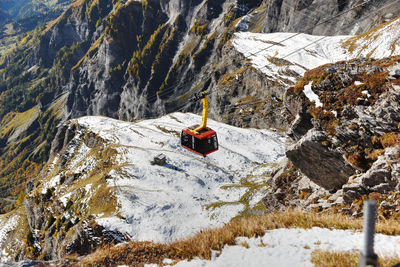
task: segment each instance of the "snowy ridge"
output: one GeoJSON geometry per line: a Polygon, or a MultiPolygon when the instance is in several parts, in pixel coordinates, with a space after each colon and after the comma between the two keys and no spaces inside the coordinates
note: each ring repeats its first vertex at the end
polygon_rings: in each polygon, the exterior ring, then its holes
{"type": "Polygon", "coordinates": [[[400,26],[400,18],[397,18],[384,24],[361,35],[349,38],[344,44],[344,47],[351,53],[350,57],[368,56],[374,58],[382,58],[391,56],[395,56],[399,55],[400,46],[400,42],[399,40],[400,34],[398,30],[400,26]]]}
{"type": "Polygon", "coordinates": [[[400,25],[400,17],[359,36],[317,36],[305,34],[293,33],[271,33],[265,34],[245,32],[241,32],[235,33],[232,42],[236,50],[243,54],[246,58],[250,59],[254,67],[267,75],[283,84],[288,84],[288,80],[294,83],[298,77],[303,75],[305,71],[328,63],[332,63],[343,60],[349,60],[359,57],[381,58],[400,55],[400,33],[398,29],[400,25]]]}
{"type": "Polygon", "coordinates": [[[341,46],[341,42],[350,37],[348,36],[334,36],[330,37],[307,35],[309,34],[281,33],[274,33],[264,34],[245,32],[240,32],[235,34],[232,42],[235,48],[247,58],[250,59],[254,67],[262,72],[284,84],[286,79],[294,83],[306,70],[311,69],[324,64],[331,63],[344,59],[345,51],[341,46]],[[308,48],[300,49],[308,45],[308,48]]]}
{"type": "MultiPolygon", "coordinates": [[[[97,222],[108,229],[127,234],[134,240],[172,241],[195,233],[204,228],[215,227],[227,222],[233,217],[258,204],[263,196],[265,185],[253,193],[253,199],[248,203],[241,203],[239,198],[250,189],[240,185],[242,178],[256,185],[264,184],[272,165],[284,157],[284,138],[278,134],[267,130],[243,129],[209,120],[208,125],[217,132],[220,146],[218,151],[204,158],[181,147],[179,135],[183,128],[200,122],[202,117],[192,114],[175,113],[156,119],[130,123],[103,117],[84,117],[71,121],[84,129],[81,134],[76,135],[66,153],[74,153],[67,168],[70,173],[85,173],[80,179],[89,179],[88,174],[99,162],[92,150],[79,140],[85,131],[93,133],[105,141],[105,146],[117,151],[115,158],[111,159],[113,168],[106,176],[108,186],[115,192],[118,204],[118,209],[113,216],[106,216],[102,213],[96,214],[97,222]],[[166,154],[167,164],[163,166],[151,165],[152,160],[160,153],[166,154]]],[[[73,194],[64,185],[55,192],[61,202],[66,203],[73,194]]],[[[97,187],[88,183],[85,187],[86,197],[83,203],[89,203],[90,198],[96,194],[97,187]]],[[[57,184],[59,177],[53,176],[45,186],[57,184]]]]}

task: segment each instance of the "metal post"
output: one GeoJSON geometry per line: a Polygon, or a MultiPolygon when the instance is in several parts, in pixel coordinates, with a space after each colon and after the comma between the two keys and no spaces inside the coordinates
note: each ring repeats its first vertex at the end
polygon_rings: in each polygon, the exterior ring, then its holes
{"type": "Polygon", "coordinates": [[[378,258],[374,251],[374,236],[375,232],[376,210],[376,201],[365,201],[364,204],[364,242],[363,249],[359,255],[359,262],[358,267],[377,267],[378,258]]]}

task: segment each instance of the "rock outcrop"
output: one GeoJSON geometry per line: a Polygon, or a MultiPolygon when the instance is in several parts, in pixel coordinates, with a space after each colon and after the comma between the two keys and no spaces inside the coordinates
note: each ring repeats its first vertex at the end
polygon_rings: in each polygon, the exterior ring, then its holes
{"type": "Polygon", "coordinates": [[[396,211],[397,192],[400,186],[399,163],[400,156],[399,149],[400,142],[399,133],[400,85],[396,72],[400,67],[400,58],[387,58],[382,60],[362,59],[323,66],[306,73],[305,77],[286,93],[287,97],[285,103],[292,126],[289,132],[289,141],[286,152],[290,164],[283,167],[271,181],[272,193],[265,197],[265,203],[275,203],[274,206],[291,207],[300,207],[318,210],[333,209],[357,216],[361,214],[360,204],[354,205],[363,198],[369,197],[388,202],[386,206],[386,216],[396,211]],[[323,106],[316,106],[315,100],[311,102],[302,89],[307,83],[319,98],[323,106]],[[304,179],[314,185],[304,188],[304,179]],[[293,105],[293,103],[302,103],[302,105],[293,105]]]}
{"type": "MultiPolygon", "coordinates": [[[[117,231],[107,230],[96,222],[95,217],[89,214],[85,214],[83,210],[88,208],[86,203],[92,196],[87,188],[79,188],[73,189],[75,184],[86,175],[87,169],[76,172],[63,171],[54,177],[51,183],[45,181],[44,184],[37,183],[31,186],[31,191],[24,200],[23,206],[24,211],[20,217],[26,217],[28,237],[25,248],[18,256],[23,258],[30,257],[39,258],[43,260],[61,260],[67,255],[74,254],[85,255],[106,244],[115,244],[129,239],[117,231]],[[57,194],[72,187],[72,193],[68,194],[69,201],[58,198],[57,194]],[[85,201],[81,199],[85,197],[89,197],[85,201]],[[81,204],[74,203],[82,200],[81,204]]],[[[88,131],[81,125],[71,122],[61,126],[53,142],[52,155],[53,163],[48,165],[41,173],[41,178],[52,177],[53,172],[62,170],[68,166],[72,159],[79,156],[81,145],[95,150],[103,147],[104,140],[94,133],[88,131]]],[[[105,201],[110,202],[111,195],[100,197],[105,201]]]]}
{"type": "Polygon", "coordinates": [[[294,144],[288,147],[286,151],[287,156],[297,168],[298,168],[308,177],[314,182],[327,190],[334,190],[339,188],[346,183],[350,175],[354,174],[355,170],[351,165],[346,162],[343,154],[335,150],[322,145],[322,142],[326,140],[327,136],[323,132],[312,129],[307,132],[301,139],[294,144]]]}

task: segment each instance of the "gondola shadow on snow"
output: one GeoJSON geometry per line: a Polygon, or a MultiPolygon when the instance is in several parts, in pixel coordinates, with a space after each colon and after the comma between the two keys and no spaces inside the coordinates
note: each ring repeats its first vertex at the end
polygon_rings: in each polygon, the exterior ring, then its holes
{"type": "Polygon", "coordinates": [[[168,168],[169,168],[169,169],[181,172],[186,172],[186,171],[174,165],[167,163],[166,163],[162,166],[168,168]]]}

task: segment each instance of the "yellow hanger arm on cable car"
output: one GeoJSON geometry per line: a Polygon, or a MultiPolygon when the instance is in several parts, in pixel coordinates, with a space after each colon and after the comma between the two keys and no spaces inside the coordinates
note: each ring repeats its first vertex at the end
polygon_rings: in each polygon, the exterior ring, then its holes
{"type": "Polygon", "coordinates": [[[197,134],[202,130],[207,128],[207,124],[208,112],[208,100],[206,95],[204,95],[204,98],[202,100],[203,104],[202,121],[201,125],[195,129],[193,131],[197,134]]]}

